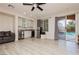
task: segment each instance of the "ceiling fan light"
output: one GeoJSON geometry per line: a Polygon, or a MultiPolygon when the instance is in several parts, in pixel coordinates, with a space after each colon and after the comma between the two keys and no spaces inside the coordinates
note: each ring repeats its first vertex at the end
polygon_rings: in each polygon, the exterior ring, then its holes
{"type": "Polygon", "coordinates": [[[37,6],[37,4],[32,5],[36,8],[37,6]]]}

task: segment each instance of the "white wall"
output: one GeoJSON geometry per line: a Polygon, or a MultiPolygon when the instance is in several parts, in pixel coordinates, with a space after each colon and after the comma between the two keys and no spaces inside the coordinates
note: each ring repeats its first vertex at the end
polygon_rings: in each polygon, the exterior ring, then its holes
{"type": "Polygon", "coordinates": [[[54,37],[55,29],[54,31],[55,25],[55,18],[53,17],[49,19],[48,22],[48,32],[46,34],[47,38],[50,39],[54,39],[54,37]]]}
{"type": "Polygon", "coordinates": [[[9,14],[0,13],[0,31],[10,31],[14,32],[14,16],[8,15],[9,14]]]}

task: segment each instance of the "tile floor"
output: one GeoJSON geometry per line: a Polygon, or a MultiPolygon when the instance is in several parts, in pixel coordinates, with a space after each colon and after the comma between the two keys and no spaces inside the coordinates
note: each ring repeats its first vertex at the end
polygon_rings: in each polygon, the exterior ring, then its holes
{"type": "Polygon", "coordinates": [[[74,42],[67,41],[63,40],[57,40],[43,39],[38,39],[32,38],[34,39],[29,38],[29,39],[20,40],[16,42],[7,43],[3,44],[0,44],[0,55],[78,55],[79,53],[79,45],[78,45],[74,42]]]}

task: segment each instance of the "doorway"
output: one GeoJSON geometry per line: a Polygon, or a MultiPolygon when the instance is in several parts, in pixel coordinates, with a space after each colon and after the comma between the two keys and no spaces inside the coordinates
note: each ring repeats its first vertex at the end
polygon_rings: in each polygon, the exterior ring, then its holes
{"type": "Polygon", "coordinates": [[[76,35],[75,34],[75,15],[73,14],[71,15],[69,15],[61,17],[56,17],[55,20],[56,18],[55,23],[55,39],[60,39],[69,41],[73,41],[74,43],[76,35]]]}

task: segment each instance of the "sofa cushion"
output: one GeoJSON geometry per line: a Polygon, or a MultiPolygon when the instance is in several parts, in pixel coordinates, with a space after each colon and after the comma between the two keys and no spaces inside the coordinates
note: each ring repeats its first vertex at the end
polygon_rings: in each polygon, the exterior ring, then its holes
{"type": "Polygon", "coordinates": [[[11,31],[6,31],[5,33],[4,31],[4,36],[11,36],[11,31]]]}
{"type": "Polygon", "coordinates": [[[0,31],[0,43],[2,43],[13,42],[15,39],[15,34],[10,31],[0,31]]]}
{"type": "Polygon", "coordinates": [[[4,36],[4,32],[0,32],[0,37],[4,36]]]}

